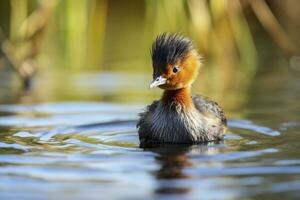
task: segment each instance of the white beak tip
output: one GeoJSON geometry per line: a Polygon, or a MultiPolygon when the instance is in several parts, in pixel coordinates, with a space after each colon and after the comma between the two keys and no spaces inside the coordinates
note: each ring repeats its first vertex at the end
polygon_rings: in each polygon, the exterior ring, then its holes
{"type": "Polygon", "coordinates": [[[149,87],[152,88],[165,84],[167,80],[168,79],[161,76],[158,77],[151,83],[149,87]]]}

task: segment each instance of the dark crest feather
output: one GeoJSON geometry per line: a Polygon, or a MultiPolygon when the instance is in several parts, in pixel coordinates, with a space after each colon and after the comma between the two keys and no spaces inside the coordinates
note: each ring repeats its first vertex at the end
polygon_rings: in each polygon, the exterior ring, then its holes
{"type": "Polygon", "coordinates": [[[175,33],[175,34],[164,33],[160,35],[156,38],[156,39],[152,45],[151,53],[153,65],[153,67],[165,67],[169,64],[174,64],[180,59],[184,58],[188,53],[188,52],[194,48],[192,42],[187,38],[179,34],[175,33]]]}

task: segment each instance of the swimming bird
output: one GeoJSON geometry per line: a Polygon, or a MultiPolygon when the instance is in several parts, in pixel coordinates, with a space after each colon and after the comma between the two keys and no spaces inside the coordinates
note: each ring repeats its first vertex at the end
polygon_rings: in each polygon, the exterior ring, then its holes
{"type": "Polygon", "coordinates": [[[141,144],[187,144],[204,143],[222,140],[226,130],[227,124],[225,115],[223,109],[215,102],[205,97],[199,95],[191,96],[191,86],[198,74],[199,69],[201,65],[201,60],[199,55],[191,40],[177,33],[163,33],[157,37],[152,46],[151,52],[153,71],[153,80],[149,88],[159,87],[164,90],[162,97],[146,107],[145,112],[141,113],[137,125],[139,137],[141,144]]]}

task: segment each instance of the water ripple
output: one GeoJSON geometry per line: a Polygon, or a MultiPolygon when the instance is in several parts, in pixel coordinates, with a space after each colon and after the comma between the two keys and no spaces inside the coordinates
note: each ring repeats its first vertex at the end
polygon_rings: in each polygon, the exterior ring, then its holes
{"type": "Polygon", "coordinates": [[[247,120],[229,120],[228,124],[229,126],[230,127],[244,129],[250,130],[255,132],[270,136],[279,136],[280,134],[280,132],[276,130],[270,129],[272,128],[262,126],[255,124],[251,121],[247,120]]]}

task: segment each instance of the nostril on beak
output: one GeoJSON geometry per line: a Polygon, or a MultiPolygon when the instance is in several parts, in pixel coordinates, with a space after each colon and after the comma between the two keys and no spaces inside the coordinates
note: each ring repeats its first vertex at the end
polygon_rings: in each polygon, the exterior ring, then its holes
{"type": "Polygon", "coordinates": [[[157,86],[165,84],[167,80],[168,79],[161,76],[160,76],[158,77],[150,84],[150,88],[157,87],[157,86]]]}

